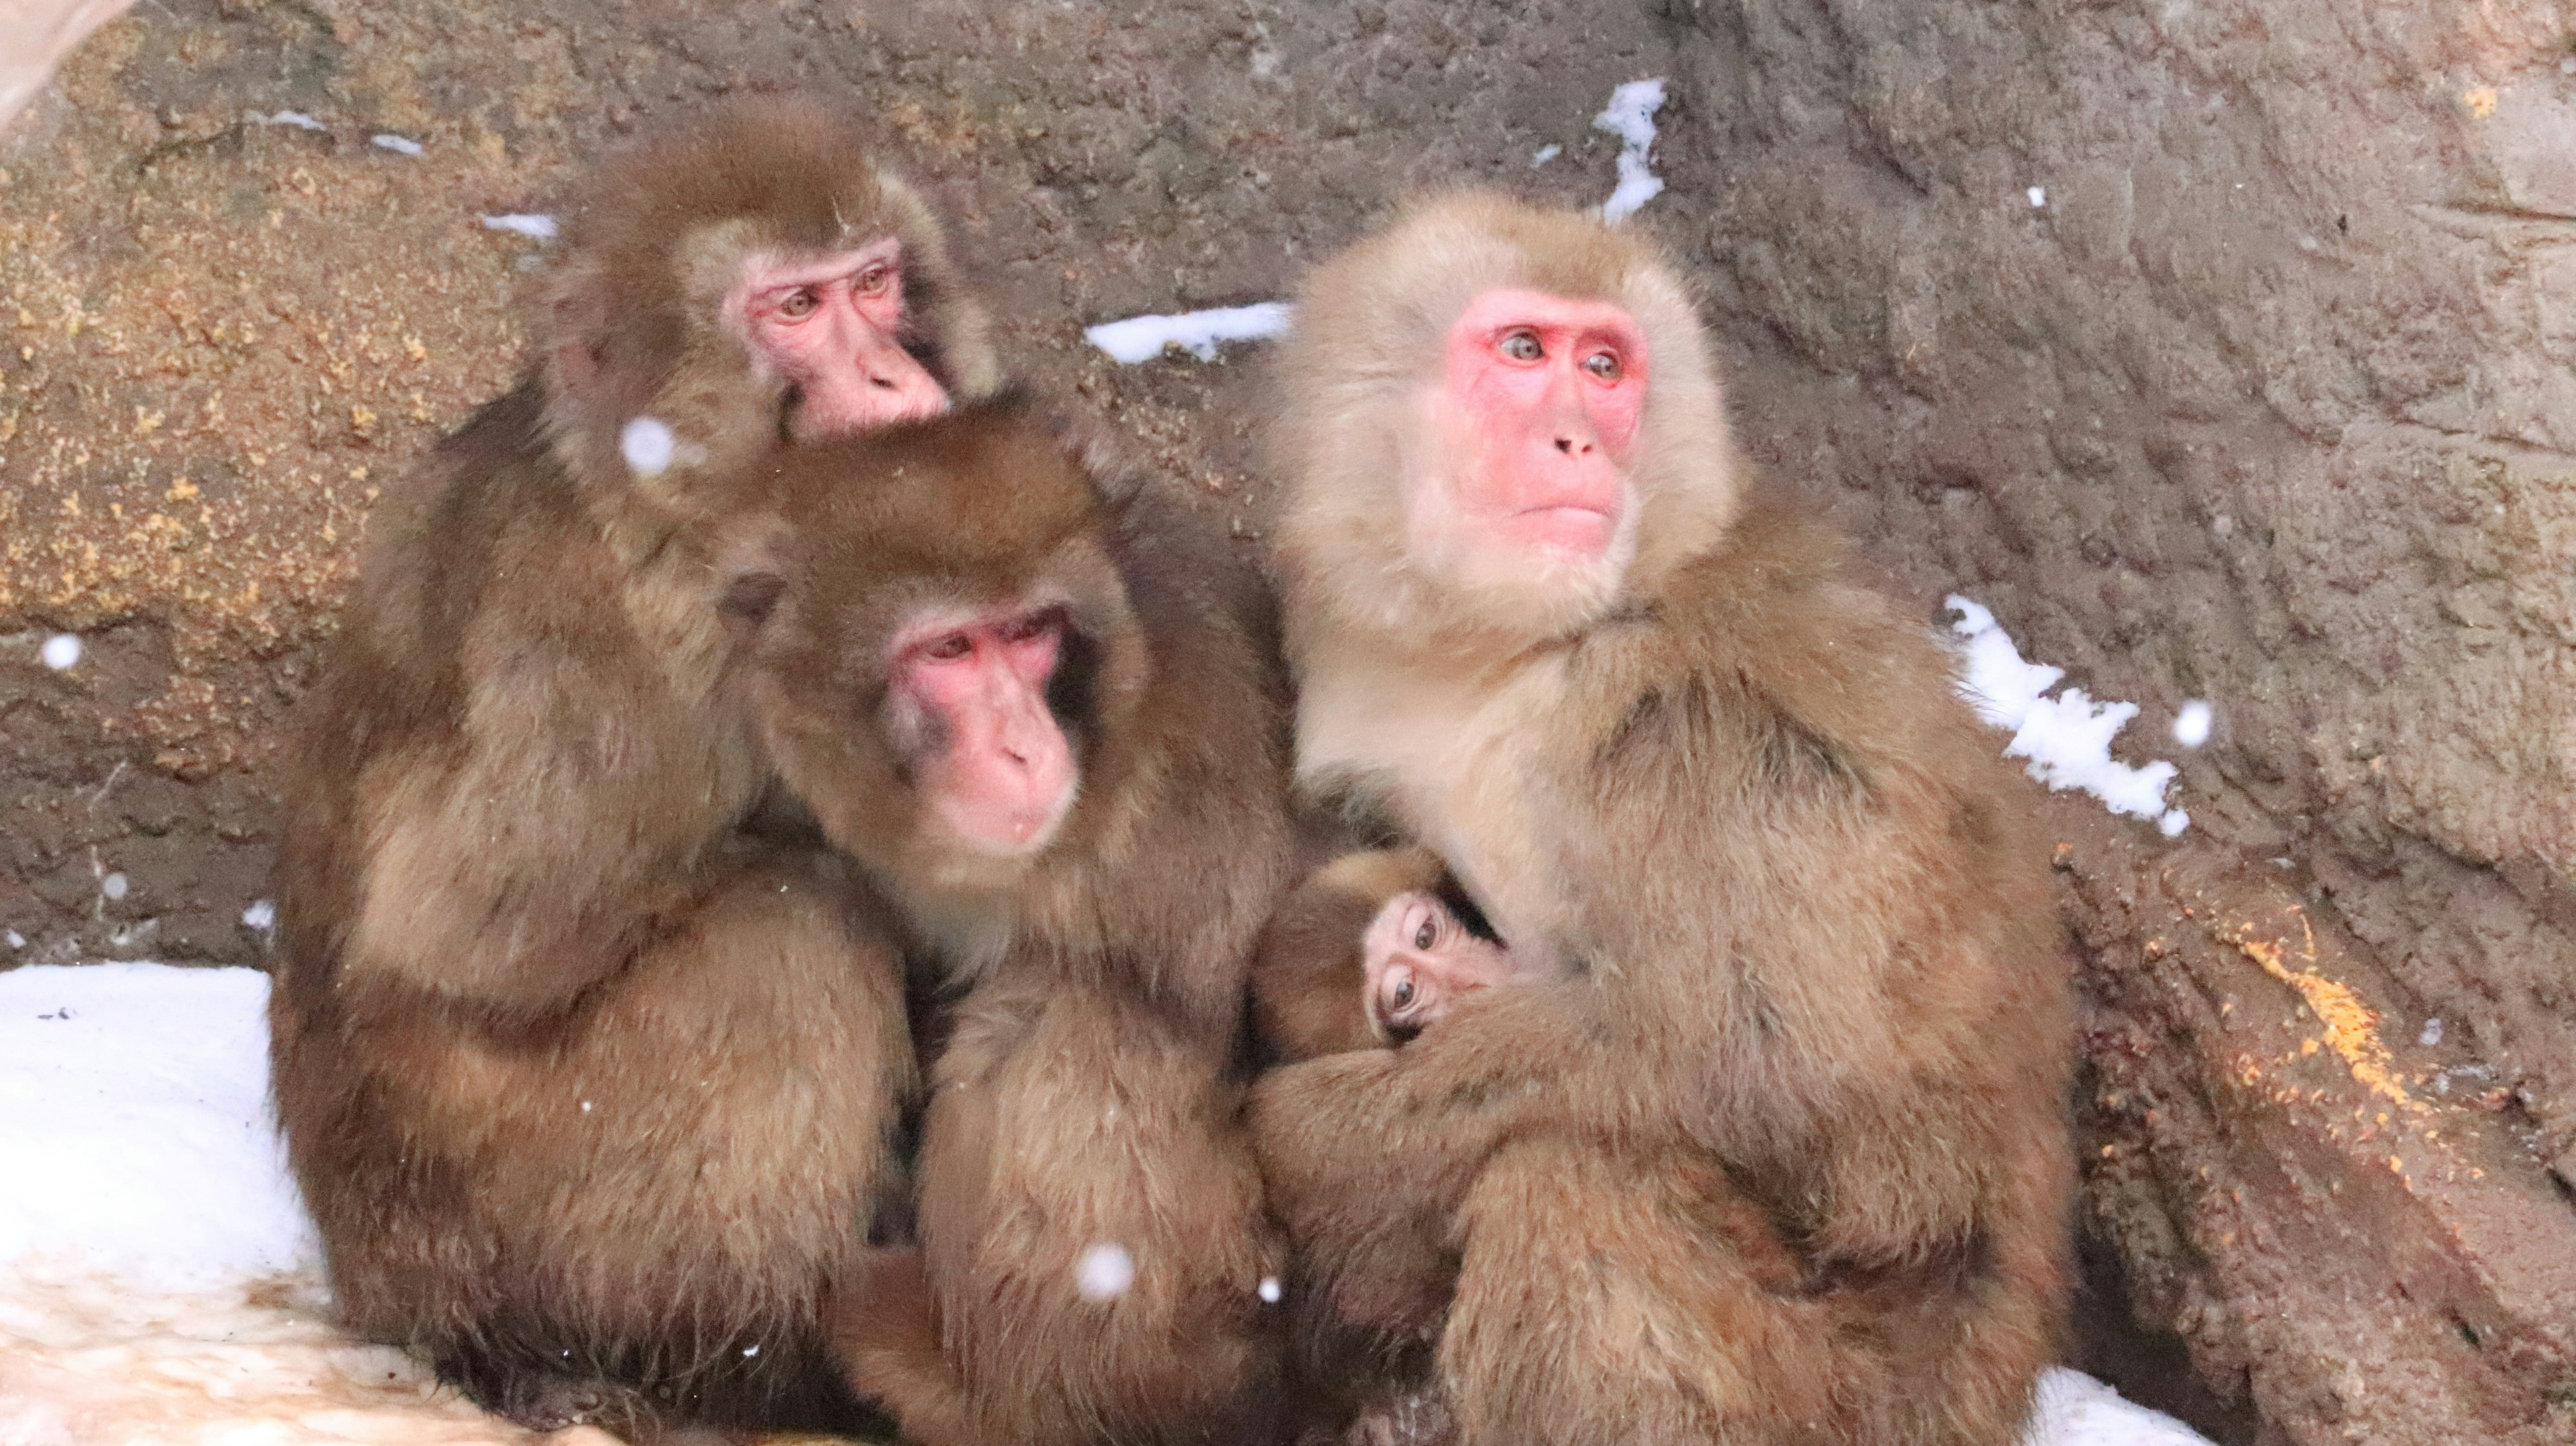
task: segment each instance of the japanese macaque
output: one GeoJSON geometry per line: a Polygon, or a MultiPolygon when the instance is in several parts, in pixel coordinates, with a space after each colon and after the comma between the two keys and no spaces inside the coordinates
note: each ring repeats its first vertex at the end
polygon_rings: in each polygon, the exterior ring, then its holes
{"type": "Polygon", "coordinates": [[[823,1301],[864,1245],[876,1202],[905,1188],[890,1140],[914,1081],[892,919],[788,807],[737,694],[713,543],[744,463],[791,435],[857,430],[933,414],[999,385],[981,310],[960,288],[932,215],[856,141],[812,110],[746,103],[610,163],[568,213],[565,249],[525,383],[475,416],[379,507],[361,574],[291,754],[276,888],[281,910],[272,1053],[278,1113],[347,1324],[361,1335],[421,1350],[484,1403],[534,1428],[584,1421],[637,1430],[675,1418],[829,1423],[849,1401],[821,1337],[823,1301]]]}
{"type": "Polygon", "coordinates": [[[1275,1058],[1299,1061],[1334,1052],[1403,1044],[1477,990],[1536,977],[1519,965],[1435,858],[1416,850],[1385,850],[1348,854],[1327,864],[1286,900],[1266,927],[1254,958],[1252,1003],[1256,1033],[1275,1058]]]}
{"type": "Polygon", "coordinates": [[[1015,405],[991,405],[882,436],[789,448],[771,462],[775,529],[734,562],[727,613],[748,638],[748,691],[783,780],[890,901],[957,990],[952,1031],[935,1064],[917,1168],[917,1249],[881,1251],[840,1317],[851,1381],[920,1443],[1238,1442],[1269,1410],[1282,1332],[1265,1300],[1285,1263],[1240,1119],[1241,1083],[1233,1065],[1250,951],[1289,862],[1286,723],[1279,679],[1204,568],[1175,569],[1148,496],[1113,512],[1090,471],[1015,405]]]}
{"type": "Polygon", "coordinates": [[[1515,955],[1552,960],[1559,979],[1473,993],[1406,1047],[1331,1054],[1265,1076],[1250,1110],[1274,1209],[1290,1232],[1305,1320],[1395,1350],[1425,1341],[1462,1442],[2008,1443],[2057,1329],[2066,1272],[2068,1017],[2043,864],[2016,825],[1994,746],[1953,691],[1953,662],[1926,625],[1847,578],[1841,543],[1786,503],[1750,494],[1706,344],[1682,283],[1648,242],[1590,219],[1470,195],[1427,206],[1315,273],[1285,354],[1277,560],[1297,702],[1297,774],[1304,787],[1391,826],[1448,863],[1515,955]]]}

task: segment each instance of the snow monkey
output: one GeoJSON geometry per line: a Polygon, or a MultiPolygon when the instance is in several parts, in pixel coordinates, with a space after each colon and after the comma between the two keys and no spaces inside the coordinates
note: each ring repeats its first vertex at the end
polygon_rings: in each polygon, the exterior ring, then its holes
{"type": "Polygon", "coordinates": [[[607,164],[574,207],[526,381],[452,435],[378,511],[357,584],[291,754],[277,883],[281,922],[272,1052],[279,1119],[349,1327],[426,1353],[481,1401],[529,1426],[828,1418],[849,1399],[822,1350],[821,1301],[865,1240],[878,1196],[903,1188],[889,1139],[915,1076],[888,923],[793,812],[764,807],[771,773],[728,679],[712,530],[742,465],[789,435],[848,432],[929,415],[998,387],[982,309],[960,288],[939,227],[918,197],[813,110],[742,104],[607,164]]]}
{"type": "Polygon", "coordinates": [[[1444,858],[1516,954],[1553,960],[1561,979],[1476,992],[1404,1049],[1344,1052],[1278,1069],[1257,1084],[1250,1112],[1274,1209],[1290,1233],[1307,1318],[1384,1346],[1425,1341],[1463,1442],[2008,1443],[2053,1343],[2067,1268],[2069,1022],[2043,863],[2015,825],[1995,747],[1952,691],[1952,664],[1925,624],[1849,579],[1842,544],[1783,500],[1755,495],[1730,441],[1708,346],[1681,281],[1647,241],[1591,220],[1472,194],[1425,206],[1312,276],[1282,366],[1282,516],[1273,534],[1297,701],[1295,766],[1302,786],[1371,815],[1444,858]]]}
{"type": "Polygon", "coordinates": [[[1402,1043],[1415,1037],[1476,990],[1545,976],[1522,967],[1435,858],[1418,850],[1398,849],[1348,854],[1332,861],[1292,894],[1265,928],[1253,965],[1252,1002],[1256,1032],[1273,1055],[1288,1060],[1402,1043]]]}
{"type": "Polygon", "coordinates": [[[1179,548],[1155,500],[1102,482],[1015,403],[972,407],[916,428],[786,450],[768,465],[777,491],[774,535],[733,562],[728,612],[749,639],[748,694],[781,777],[888,900],[961,996],[934,1068],[918,1166],[917,1248],[880,1252],[840,1318],[851,1381],[920,1444],[1251,1441],[1269,1407],[1282,1331],[1263,1295],[1285,1266],[1241,1120],[1242,1084],[1234,1065],[1250,948],[1284,881],[1291,850],[1283,680],[1229,605],[1225,580],[1179,548]]]}

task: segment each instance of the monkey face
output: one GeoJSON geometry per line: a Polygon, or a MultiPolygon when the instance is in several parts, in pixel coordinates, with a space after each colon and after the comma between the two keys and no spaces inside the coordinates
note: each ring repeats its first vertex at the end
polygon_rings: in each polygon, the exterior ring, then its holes
{"type": "Polygon", "coordinates": [[[743,548],[722,607],[742,646],[753,722],[783,783],[805,803],[834,844],[873,868],[921,886],[1002,885],[1068,835],[1094,754],[1117,743],[1143,682],[1143,640],[1105,542],[1097,492],[1079,466],[1014,404],[994,402],[867,437],[785,445],[755,472],[771,489],[758,545],[743,548]]]}
{"type": "Polygon", "coordinates": [[[1072,748],[1049,703],[1049,688],[1065,655],[1069,614],[1063,606],[1015,607],[973,615],[935,611],[907,622],[889,646],[886,728],[894,745],[907,759],[938,825],[966,850],[996,857],[1017,857],[1044,848],[1071,809],[1079,776],[1072,748]]]}
{"type": "Polygon", "coordinates": [[[1624,310],[1605,302],[1571,300],[1524,289],[1488,291],[1475,299],[1449,330],[1444,349],[1444,399],[1460,444],[1451,504],[1457,528],[1476,534],[1476,545],[1508,553],[1535,553],[1582,565],[1605,559],[1634,510],[1634,496],[1625,474],[1643,406],[1648,364],[1643,334],[1624,310]]]}
{"type": "Polygon", "coordinates": [[[1507,952],[1496,942],[1474,936],[1436,894],[1410,890],[1390,898],[1363,933],[1364,1003],[1374,1030],[1382,1036],[1402,1042],[1448,1013],[1457,1001],[1473,991],[1512,981],[1513,969],[1507,952]]]}
{"type": "Polygon", "coordinates": [[[724,317],[759,366],[790,382],[797,400],[789,424],[797,437],[841,435],[940,414],[950,406],[947,392],[903,344],[908,324],[900,238],[887,236],[846,252],[786,256],[754,254],[743,257],[738,280],[723,301],[724,317]]]}

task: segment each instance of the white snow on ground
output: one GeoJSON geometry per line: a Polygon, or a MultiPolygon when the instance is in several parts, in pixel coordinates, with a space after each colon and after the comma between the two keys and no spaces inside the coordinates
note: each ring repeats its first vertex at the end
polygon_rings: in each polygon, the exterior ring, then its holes
{"type": "MultiPolygon", "coordinates": [[[[328,1326],[311,1232],[286,1174],[266,1107],[265,976],[249,970],[105,964],[0,972],[0,1446],[318,1446],[322,1443],[515,1446],[531,1436],[474,1408],[397,1351],[354,1343],[328,1326]]],[[[604,1436],[550,1437],[564,1446],[606,1442],[604,1436]]]]}
{"type": "MultiPolygon", "coordinates": [[[[284,1167],[266,1109],[266,976],[251,970],[108,964],[0,971],[0,1368],[0,1446],[319,1446],[323,1443],[382,1443],[386,1446],[524,1446],[538,1439],[474,1408],[398,1351],[352,1342],[330,1328],[313,1238],[284,1167]]],[[[2049,1371],[2022,1446],[2206,1446],[2198,1436],[2073,1371],[2049,1371]]],[[[1085,1292],[1106,1299],[1133,1283],[1134,1261],[1106,1241],[1084,1253],[1085,1292]]],[[[611,1446],[606,1435],[586,1428],[544,1437],[547,1446],[611,1446]]],[[[1277,1300],[1277,1282],[1264,1280],[1260,1298],[1277,1300]]]]}
{"type": "Polygon", "coordinates": [[[481,216],[481,223],[486,229],[513,233],[542,241],[554,239],[558,234],[558,225],[554,217],[545,214],[525,213],[481,216]]]}
{"type": "Polygon", "coordinates": [[[1603,220],[1615,223],[1623,220],[1665,190],[1665,183],[1649,169],[1650,152],[1657,135],[1654,116],[1666,99],[1665,80],[1657,78],[1627,83],[1616,88],[1607,106],[1592,122],[1594,128],[1617,135],[1623,142],[1616,162],[1618,181],[1611,197],[1601,206],[1603,220]]]}
{"type": "Polygon", "coordinates": [[[394,133],[379,133],[369,137],[373,145],[408,157],[418,157],[424,154],[424,146],[418,141],[394,133]]]}
{"type": "Polygon", "coordinates": [[[1272,302],[1170,315],[1149,315],[1095,325],[1085,329],[1086,340],[1122,364],[1138,364],[1161,356],[1167,346],[1179,346],[1202,361],[1214,361],[1221,343],[1269,339],[1285,334],[1290,324],[1292,309],[1287,303],[1272,302]]]}
{"type": "Polygon", "coordinates": [[[261,123],[288,126],[311,131],[321,131],[327,128],[311,115],[303,112],[291,110],[281,110],[260,118],[261,123]]]}
{"type": "Polygon", "coordinates": [[[2056,790],[2075,788],[2093,794],[2116,813],[2155,821],[2166,837],[2176,836],[2189,826],[2188,814],[2166,806],[2165,794],[2178,769],[2170,762],[2156,761],[2134,768],[2110,757],[2110,741],[2140,712],[2136,704],[2125,702],[2096,703],[2080,688],[2067,688],[2056,699],[2043,696],[2064,677],[2063,669],[2025,662],[2014,643],[1985,608],[1955,593],[1944,602],[1961,616],[1951,627],[1964,641],[1966,671],[1959,688],[1989,724],[2014,731],[2005,755],[2027,759],[2029,775],[2056,790]]]}
{"type": "Polygon", "coordinates": [[[40,649],[42,660],[47,667],[56,671],[66,670],[78,664],[83,652],[83,641],[78,635],[66,633],[50,636],[40,649]]]}
{"type": "Polygon", "coordinates": [[[2177,1419],[2128,1402],[2108,1386],[2078,1371],[2051,1367],[2040,1379],[2031,1419],[2023,1434],[2021,1446],[2212,1446],[2206,1439],[2177,1419]]]}

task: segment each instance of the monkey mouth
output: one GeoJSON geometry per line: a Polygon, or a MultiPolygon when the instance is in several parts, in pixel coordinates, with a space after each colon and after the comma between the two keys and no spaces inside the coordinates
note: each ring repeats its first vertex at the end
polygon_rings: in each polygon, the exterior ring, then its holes
{"type": "Polygon", "coordinates": [[[1568,501],[1526,507],[1511,515],[1511,526],[1537,545],[1586,560],[1598,557],[1608,549],[1615,533],[1618,508],[1568,501]]]}

